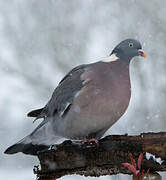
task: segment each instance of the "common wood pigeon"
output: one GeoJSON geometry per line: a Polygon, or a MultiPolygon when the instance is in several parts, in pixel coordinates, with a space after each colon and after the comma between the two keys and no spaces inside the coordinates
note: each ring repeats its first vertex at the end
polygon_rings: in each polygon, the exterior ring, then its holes
{"type": "Polygon", "coordinates": [[[39,126],[29,135],[24,138],[17,143],[10,147],[4,152],[7,154],[12,154],[22,152],[28,154],[36,155],[38,151],[42,150],[57,142],[57,140],[63,137],[70,139],[77,140],[89,139],[91,138],[100,139],[103,135],[125,112],[129,104],[131,93],[129,66],[131,59],[136,56],[141,56],[146,57],[146,55],[143,51],[140,42],[134,39],[126,39],[116,46],[108,57],[104,58],[100,61],[93,63],[80,65],[71,70],[61,81],[53,93],[53,95],[44,108],[31,111],[28,115],[30,117],[36,117],[36,119],[43,118],[43,120],[39,126]]]}

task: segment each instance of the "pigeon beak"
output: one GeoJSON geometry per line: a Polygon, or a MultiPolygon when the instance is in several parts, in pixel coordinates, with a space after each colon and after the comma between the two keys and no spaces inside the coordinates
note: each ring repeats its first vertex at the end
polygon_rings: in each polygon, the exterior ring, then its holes
{"type": "Polygon", "coordinates": [[[139,55],[145,58],[147,57],[147,56],[142,49],[139,49],[138,51],[139,55]]]}

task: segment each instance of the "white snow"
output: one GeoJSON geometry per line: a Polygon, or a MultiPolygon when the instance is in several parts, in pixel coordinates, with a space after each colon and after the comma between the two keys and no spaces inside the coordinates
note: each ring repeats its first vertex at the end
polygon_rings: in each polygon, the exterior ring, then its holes
{"type": "Polygon", "coordinates": [[[160,158],[156,158],[155,155],[154,155],[150,153],[146,152],[146,159],[148,160],[152,157],[154,161],[160,164],[160,165],[165,161],[163,160],[159,157],[160,158]]]}

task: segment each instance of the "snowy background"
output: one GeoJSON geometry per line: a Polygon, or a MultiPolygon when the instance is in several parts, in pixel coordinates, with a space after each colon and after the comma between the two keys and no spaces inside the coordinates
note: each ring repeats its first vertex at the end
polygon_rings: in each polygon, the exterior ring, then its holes
{"type": "MultiPolygon", "coordinates": [[[[166,39],[166,1],[158,0],[144,1],[146,0],[104,0],[100,1],[90,0],[65,0],[23,0],[0,0],[0,101],[0,146],[0,179],[11,180],[35,180],[32,170],[33,166],[38,164],[37,158],[31,156],[27,156],[20,153],[12,156],[4,155],[3,152],[8,146],[16,142],[29,133],[36,127],[38,123],[32,123],[33,119],[25,117],[27,113],[34,108],[39,108],[45,105],[61,78],[73,67],[80,64],[94,62],[109,54],[114,47],[122,40],[129,38],[135,38],[141,41],[144,49],[148,56],[146,60],[137,58],[131,64],[132,98],[128,109],[124,116],[111,128],[107,134],[138,134],[141,132],[156,131],[154,132],[166,131],[166,53],[165,49],[166,39]]],[[[119,176],[103,177],[97,179],[105,180],[130,180],[131,176],[119,176]]],[[[68,176],[61,179],[91,179],[95,178],[85,178],[78,176],[68,176]]]]}

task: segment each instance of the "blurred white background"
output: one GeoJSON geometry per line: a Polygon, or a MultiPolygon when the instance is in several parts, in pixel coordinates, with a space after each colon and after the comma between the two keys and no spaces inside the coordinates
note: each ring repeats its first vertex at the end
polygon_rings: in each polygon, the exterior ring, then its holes
{"type": "MultiPolygon", "coordinates": [[[[166,10],[166,1],[158,0],[144,1],[146,0],[104,0],[100,1],[88,0],[72,0],[68,1],[62,0],[42,0],[38,1],[34,0],[0,0],[0,101],[0,146],[0,179],[11,180],[9,179],[22,180],[26,180],[35,179],[32,169],[38,162],[36,157],[27,156],[20,153],[12,156],[2,154],[5,149],[22,138],[33,130],[39,122],[33,124],[33,119],[26,117],[27,112],[33,109],[42,107],[46,104],[58,82],[70,69],[77,65],[96,61],[109,54],[114,47],[121,41],[127,38],[135,38],[142,42],[144,49],[148,56],[146,60],[137,58],[131,63],[132,98],[128,109],[124,116],[106,134],[138,134],[141,132],[156,131],[154,132],[166,131],[166,75],[165,71],[166,67],[166,53],[165,49],[166,39],[166,10]]],[[[108,179],[113,180],[130,180],[130,176],[121,176],[116,176],[97,178],[104,180],[108,179]]],[[[61,179],[86,179],[79,176],[68,176],[61,179]]]]}

